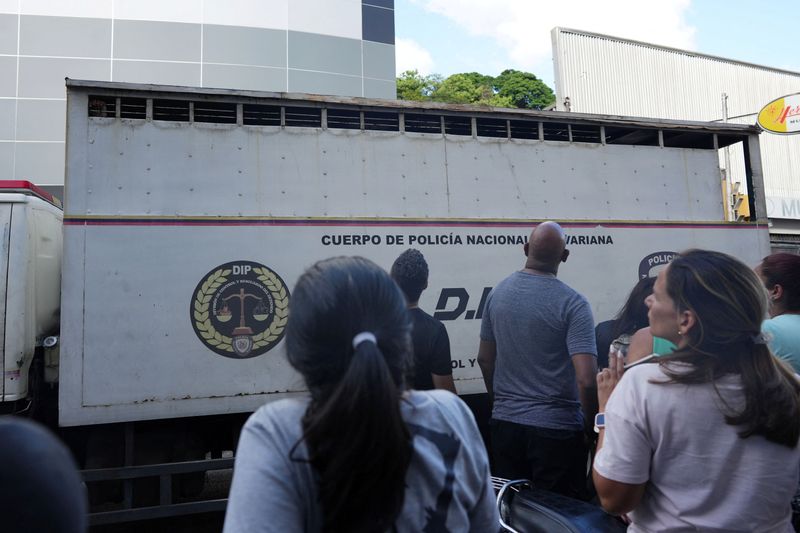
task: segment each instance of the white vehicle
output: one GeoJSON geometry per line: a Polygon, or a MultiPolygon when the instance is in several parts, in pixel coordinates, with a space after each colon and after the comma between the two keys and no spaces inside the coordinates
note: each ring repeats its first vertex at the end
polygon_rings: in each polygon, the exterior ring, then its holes
{"type": "MultiPolygon", "coordinates": [[[[612,317],[638,278],[665,264],[675,252],[694,247],[722,250],[753,265],[770,252],[756,128],[737,124],[702,123],[421,103],[68,80],[66,167],[58,397],[58,424],[83,434],[102,427],[102,444],[85,445],[86,464],[111,466],[113,452],[150,431],[193,446],[201,458],[207,449],[229,449],[243,417],[265,402],[302,392],[302,382],[286,361],[282,341],[294,283],[306,266],[333,255],[363,255],[388,268],[401,251],[414,246],[426,255],[432,274],[419,306],[446,323],[452,344],[454,375],[459,393],[475,401],[485,390],[475,359],[483,304],[492,285],[523,265],[522,247],[533,226],[541,220],[557,220],[566,228],[571,255],[560,271],[561,278],[589,298],[597,321],[612,317]],[[753,222],[726,222],[717,153],[720,147],[743,142],[753,222]],[[95,448],[104,450],[104,460],[95,460],[95,448]]],[[[6,341],[3,401],[18,400],[23,393],[34,350],[10,352],[6,341]],[[8,385],[16,370],[20,384],[8,385]]],[[[126,465],[143,461],[131,452],[125,457],[126,465]]],[[[181,458],[159,456],[159,463],[181,458]]]]}
{"type": "Polygon", "coordinates": [[[62,212],[60,202],[28,181],[0,181],[0,226],[2,230],[2,253],[0,257],[0,291],[3,301],[0,311],[0,343],[3,355],[3,379],[1,387],[3,413],[29,409],[35,398],[30,392],[31,385],[40,393],[42,380],[56,381],[55,369],[58,362],[51,351],[46,362],[43,353],[36,361],[36,367],[31,371],[35,350],[44,348],[45,336],[57,333],[59,324],[62,236],[62,212]],[[51,364],[45,373],[44,362],[51,364]]]}

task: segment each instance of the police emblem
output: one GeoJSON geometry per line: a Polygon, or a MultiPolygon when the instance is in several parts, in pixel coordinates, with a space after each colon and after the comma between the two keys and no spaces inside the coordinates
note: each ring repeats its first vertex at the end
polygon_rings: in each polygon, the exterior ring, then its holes
{"type": "Polygon", "coordinates": [[[269,351],[283,338],[288,316],[289,293],[283,280],[271,269],[258,263],[247,261],[235,261],[216,267],[201,280],[194,291],[190,309],[193,328],[198,337],[209,349],[222,356],[239,359],[255,357],[269,351]]]}
{"type": "Polygon", "coordinates": [[[649,277],[656,277],[659,271],[664,269],[679,253],[672,251],[660,251],[649,254],[641,260],[638,268],[640,280],[649,277]]]}

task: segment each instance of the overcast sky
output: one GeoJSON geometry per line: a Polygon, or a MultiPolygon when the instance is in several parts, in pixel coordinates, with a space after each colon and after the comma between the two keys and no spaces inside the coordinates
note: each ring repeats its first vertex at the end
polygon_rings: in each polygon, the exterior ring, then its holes
{"type": "Polygon", "coordinates": [[[553,88],[552,46],[550,30],[557,26],[590,31],[800,72],[800,47],[797,43],[797,35],[800,31],[800,3],[796,0],[636,0],[563,0],[557,1],[517,0],[395,0],[397,72],[415,68],[424,74],[437,73],[445,75],[474,71],[495,76],[507,68],[531,71],[553,88]]]}

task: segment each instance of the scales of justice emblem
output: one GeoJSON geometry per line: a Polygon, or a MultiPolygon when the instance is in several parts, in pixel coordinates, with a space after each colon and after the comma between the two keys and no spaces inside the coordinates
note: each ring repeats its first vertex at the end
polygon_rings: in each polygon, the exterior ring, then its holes
{"type": "Polygon", "coordinates": [[[215,268],[202,279],[194,291],[190,310],[194,330],[198,337],[209,349],[222,356],[239,359],[255,357],[268,351],[282,339],[288,318],[289,292],[280,276],[264,265],[249,261],[234,261],[215,268]]]}

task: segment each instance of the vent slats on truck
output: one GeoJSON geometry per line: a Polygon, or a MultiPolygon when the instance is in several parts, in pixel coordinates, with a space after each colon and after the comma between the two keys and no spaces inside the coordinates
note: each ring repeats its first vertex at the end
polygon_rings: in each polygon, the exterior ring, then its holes
{"type": "Polygon", "coordinates": [[[153,99],[153,119],[156,120],[168,121],[187,122],[190,120],[190,102],[179,100],[171,100],[153,99]]]}
{"type": "Polygon", "coordinates": [[[342,129],[348,129],[361,130],[361,114],[358,110],[329,108],[327,111],[327,125],[329,128],[342,129]]]}
{"type": "Polygon", "coordinates": [[[194,104],[194,111],[193,116],[194,122],[213,123],[219,123],[236,124],[236,104],[227,102],[198,102],[194,104]]]}
{"type": "Polygon", "coordinates": [[[502,119],[478,118],[476,121],[477,136],[482,137],[505,138],[509,136],[507,121],[502,119]]]}
{"type": "Polygon", "coordinates": [[[243,125],[266,126],[281,126],[281,107],[268,105],[254,104],[243,104],[243,125]]]}
{"type": "Polygon", "coordinates": [[[321,128],[321,108],[303,107],[285,107],[285,125],[288,127],[300,127],[321,128]]]}
{"type": "Polygon", "coordinates": [[[558,123],[544,122],[544,140],[549,141],[560,141],[569,142],[569,128],[568,124],[562,123],[558,123]]]}
{"type": "Polygon", "coordinates": [[[447,135],[451,135],[472,136],[471,117],[467,116],[444,116],[445,132],[447,135]]]}
{"type": "Polygon", "coordinates": [[[572,143],[659,146],[679,148],[712,149],[721,148],[742,141],[739,135],[715,134],[704,130],[663,130],[657,127],[646,125],[607,124],[603,126],[582,117],[568,118],[570,113],[563,113],[564,121],[557,120],[553,115],[525,117],[513,113],[507,119],[495,113],[445,110],[441,114],[418,108],[382,110],[377,104],[366,108],[342,102],[331,103],[301,102],[306,105],[257,104],[250,101],[238,103],[225,96],[218,101],[210,99],[195,101],[172,98],[143,98],[100,95],[89,96],[88,117],[96,119],[122,119],[224,124],[241,124],[247,126],[265,126],[419,133],[449,136],[476,136],[482,138],[572,143]]]}
{"type": "Polygon", "coordinates": [[[117,99],[115,97],[99,96],[89,96],[89,116],[96,118],[115,118],[116,116],[117,99]]]}
{"type": "Polygon", "coordinates": [[[572,142],[591,143],[602,143],[601,133],[601,129],[599,126],[589,125],[581,125],[573,124],[571,126],[572,142]]]}
{"type": "Polygon", "coordinates": [[[522,139],[539,139],[539,122],[516,120],[510,121],[511,138],[522,139]]]}
{"type": "Polygon", "coordinates": [[[442,119],[440,115],[432,115],[409,113],[405,113],[405,132],[440,134],[442,132],[441,125],[441,121],[442,119]]]}
{"type": "Polygon", "coordinates": [[[364,126],[365,130],[384,131],[399,131],[399,113],[395,112],[364,111],[364,126]]]}
{"type": "Polygon", "coordinates": [[[120,118],[125,119],[145,119],[146,117],[147,100],[143,98],[132,98],[124,97],[120,99],[120,118]]]}

